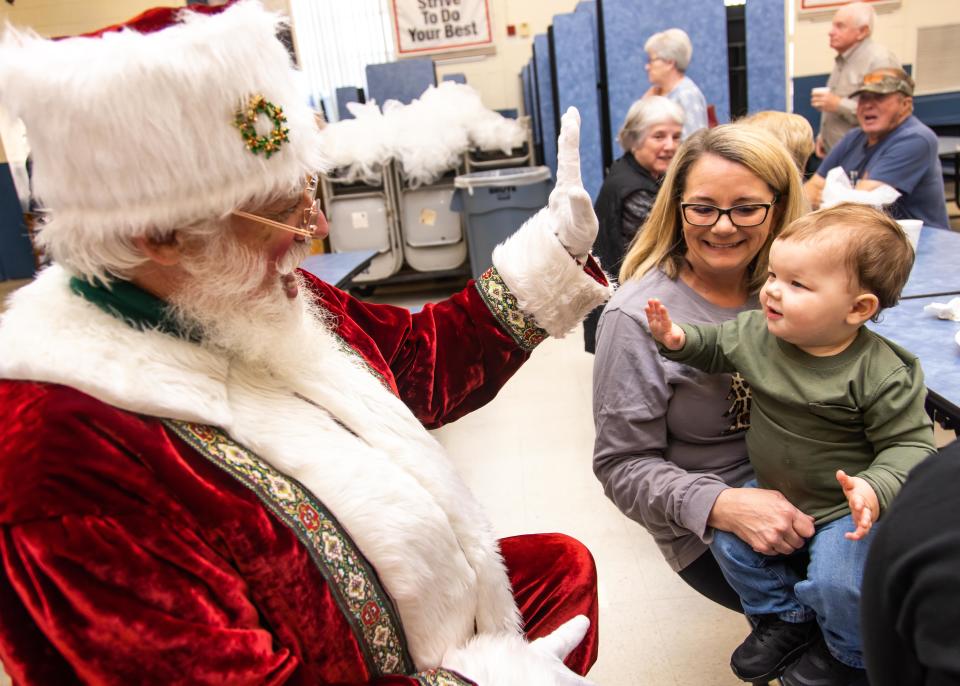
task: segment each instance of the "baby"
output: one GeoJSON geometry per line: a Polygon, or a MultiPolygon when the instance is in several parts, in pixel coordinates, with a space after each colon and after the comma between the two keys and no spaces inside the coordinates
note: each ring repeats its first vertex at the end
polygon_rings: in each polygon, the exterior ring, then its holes
{"type": "Polygon", "coordinates": [[[802,217],[788,226],[770,246],[768,278],[760,293],[761,310],[748,311],[718,326],[673,324],[664,305],[651,299],[646,309],[650,330],[665,357],[711,372],[740,372],[752,389],[751,425],[746,440],[758,487],[777,490],[815,520],[815,532],[802,549],[810,556],[805,575],[793,554],[768,556],[757,552],[733,533],[714,531],[711,550],[756,628],[732,655],[731,668],[742,681],[765,682],[783,674],[784,684],[847,684],[863,670],[859,622],[860,585],[868,546],[867,533],[899,490],[909,471],[934,451],[932,425],[924,410],[925,386],[917,357],[863,326],[884,308],[895,305],[913,264],[913,250],[899,226],[883,213],[863,205],[843,204],[802,217]]]}

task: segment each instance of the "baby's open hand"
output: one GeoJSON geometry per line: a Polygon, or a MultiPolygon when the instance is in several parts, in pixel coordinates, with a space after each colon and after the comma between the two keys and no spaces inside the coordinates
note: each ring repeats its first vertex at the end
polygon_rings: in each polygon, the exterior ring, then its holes
{"type": "Polygon", "coordinates": [[[685,345],[685,335],[682,329],[672,322],[667,308],[657,298],[649,299],[645,310],[650,330],[654,339],[670,350],[680,350],[685,345]]]}
{"type": "Polygon", "coordinates": [[[856,526],[855,531],[845,534],[845,538],[852,540],[860,540],[867,535],[879,512],[879,503],[876,493],[867,481],[859,477],[848,476],[843,470],[837,470],[836,477],[842,488],[851,510],[851,515],[856,526]]]}

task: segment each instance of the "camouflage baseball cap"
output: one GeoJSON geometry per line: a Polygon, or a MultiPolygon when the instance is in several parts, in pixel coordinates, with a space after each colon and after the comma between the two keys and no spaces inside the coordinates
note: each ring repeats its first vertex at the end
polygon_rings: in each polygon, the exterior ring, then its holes
{"type": "Polygon", "coordinates": [[[864,93],[886,94],[898,92],[911,97],[914,91],[914,82],[904,71],[886,68],[875,70],[865,75],[861,84],[853,95],[864,93]]]}

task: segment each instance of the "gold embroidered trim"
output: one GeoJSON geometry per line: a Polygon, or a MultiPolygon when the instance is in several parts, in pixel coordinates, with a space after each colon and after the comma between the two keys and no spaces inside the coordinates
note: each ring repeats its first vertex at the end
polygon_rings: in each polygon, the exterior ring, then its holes
{"type": "Polygon", "coordinates": [[[442,669],[432,669],[417,673],[411,676],[417,683],[426,686],[476,686],[475,682],[469,680],[462,677],[457,673],[442,669]]]}
{"type": "Polygon", "coordinates": [[[251,489],[272,512],[294,531],[298,538],[306,547],[331,589],[332,594],[351,626],[363,653],[368,668],[375,676],[400,673],[410,674],[413,668],[397,613],[374,571],[337,520],[311,492],[294,479],[277,471],[259,457],[236,442],[218,428],[176,420],[164,419],[163,423],[206,458],[251,489]]]}
{"type": "Polygon", "coordinates": [[[494,316],[522,349],[531,351],[545,339],[548,335],[546,331],[537,325],[535,319],[520,309],[516,298],[510,291],[495,268],[491,267],[476,280],[476,287],[480,295],[494,316]]]}

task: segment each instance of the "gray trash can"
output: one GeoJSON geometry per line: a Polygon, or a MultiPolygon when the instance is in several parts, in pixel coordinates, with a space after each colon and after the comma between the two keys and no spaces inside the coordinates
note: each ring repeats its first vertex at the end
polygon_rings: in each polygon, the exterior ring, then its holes
{"type": "Polygon", "coordinates": [[[473,278],[478,278],[491,264],[492,251],[496,245],[502,242],[520,227],[526,220],[546,205],[552,185],[549,167],[544,166],[534,167],[519,167],[475,172],[458,176],[454,179],[455,191],[449,209],[464,212],[471,270],[473,278]]]}

